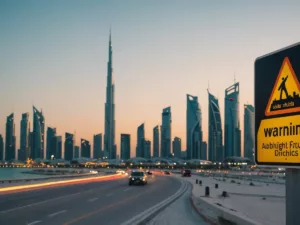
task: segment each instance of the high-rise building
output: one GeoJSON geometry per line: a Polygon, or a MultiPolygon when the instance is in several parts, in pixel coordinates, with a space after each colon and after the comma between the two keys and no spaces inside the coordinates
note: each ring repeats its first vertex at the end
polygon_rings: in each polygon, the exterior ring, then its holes
{"type": "Polygon", "coordinates": [[[80,147],[79,146],[75,146],[74,149],[74,158],[79,158],[80,154],[79,155],[80,149],[80,147]]]}
{"type": "Polygon", "coordinates": [[[144,157],[144,149],[145,133],[145,128],[144,123],[140,125],[137,130],[137,142],[136,153],[136,157],[144,157]]]}
{"type": "Polygon", "coordinates": [[[180,158],[181,156],[181,138],[177,137],[175,137],[172,144],[173,146],[173,151],[174,157],[180,158]]]}
{"type": "Polygon", "coordinates": [[[199,159],[203,160],[207,160],[207,142],[203,141],[201,144],[201,158],[199,159]]]}
{"type": "Polygon", "coordinates": [[[84,139],[81,139],[81,157],[90,158],[91,158],[91,147],[89,141],[84,139]]]}
{"type": "Polygon", "coordinates": [[[187,140],[186,138],[187,154],[187,159],[200,159],[201,157],[201,143],[203,138],[202,133],[202,115],[200,107],[198,101],[198,97],[187,94],[187,99],[186,120],[186,134],[187,140]]]}
{"type": "Polygon", "coordinates": [[[255,134],[254,122],[255,116],[255,110],[253,106],[248,104],[245,104],[244,107],[244,157],[246,157],[253,161],[254,163],[254,154],[255,138],[254,140],[255,134]]]}
{"type": "Polygon", "coordinates": [[[171,106],[163,109],[162,116],[161,135],[161,157],[162,157],[166,158],[171,156],[172,129],[171,106]]]}
{"type": "Polygon", "coordinates": [[[53,139],[53,143],[51,144],[53,147],[53,151],[50,156],[51,158],[52,156],[53,155],[55,159],[61,159],[62,157],[62,136],[54,136],[53,139]]]}
{"type": "Polygon", "coordinates": [[[154,127],[153,132],[153,157],[159,157],[159,153],[160,151],[159,146],[160,148],[159,137],[159,127],[158,125],[154,127]]]}
{"type": "Polygon", "coordinates": [[[51,156],[56,157],[56,151],[55,147],[56,141],[55,143],[56,139],[55,141],[56,133],[56,128],[50,127],[48,127],[47,129],[47,133],[46,150],[46,159],[50,159],[53,157],[51,156]]]}
{"type": "Polygon", "coordinates": [[[65,133],[65,137],[64,150],[64,158],[65,160],[69,160],[69,161],[73,159],[74,151],[74,141],[75,139],[73,134],[69,133],[65,133]]]}
{"type": "Polygon", "coordinates": [[[42,112],[38,111],[33,105],[33,137],[32,156],[33,159],[41,158],[42,159],[44,158],[44,154],[45,130],[45,120],[43,115],[42,112]]]}
{"type": "Polygon", "coordinates": [[[22,119],[20,123],[20,153],[18,157],[19,160],[24,161],[28,158],[30,157],[30,126],[29,117],[29,113],[23,113],[22,115],[22,119]]]}
{"type": "Polygon", "coordinates": [[[114,99],[115,92],[115,88],[113,76],[112,54],[111,34],[110,32],[109,43],[109,58],[107,66],[107,82],[106,93],[105,114],[105,124],[104,145],[104,150],[108,152],[109,154],[109,158],[111,159],[115,159],[117,150],[116,148],[115,139],[115,97],[114,99]]]}
{"type": "Polygon", "coordinates": [[[144,145],[144,158],[146,159],[150,159],[151,157],[151,142],[150,140],[146,140],[145,138],[144,145]]]}
{"type": "Polygon", "coordinates": [[[239,83],[237,82],[225,90],[225,139],[224,143],[225,151],[225,157],[237,156],[241,156],[241,132],[240,128],[239,107],[239,83]]]}
{"type": "Polygon", "coordinates": [[[6,124],[6,132],[5,151],[5,160],[7,161],[16,159],[16,142],[15,131],[14,116],[14,112],[7,117],[6,124]]]}
{"type": "Polygon", "coordinates": [[[218,99],[208,91],[208,111],[209,115],[208,122],[208,152],[209,160],[212,161],[219,161],[217,162],[223,161],[224,157],[223,144],[223,136],[222,131],[221,116],[218,99]]]}
{"type": "Polygon", "coordinates": [[[4,160],[4,142],[3,137],[0,133],[0,161],[3,160],[4,160]]]}
{"type": "Polygon", "coordinates": [[[130,134],[121,134],[121,159],[124,160],[130,159],[130,152],[131,148],[130,139],[130,134]]]}
{"type": "Polygon", "coordinates": [[[95,135],[94,134],[93,143],[94,141],[93,150],[93,157],[94,159],[98,159],[101,158],[102,144],[102,134],[100,133],[95,135]]]}

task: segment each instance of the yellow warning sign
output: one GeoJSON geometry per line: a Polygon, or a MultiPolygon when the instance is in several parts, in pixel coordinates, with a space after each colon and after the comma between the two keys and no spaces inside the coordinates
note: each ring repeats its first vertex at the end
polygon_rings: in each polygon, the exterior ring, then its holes
{"type": "Polygon", "coordinates": [[[278,75],[270,97],[267,106],[265,110],[265,115],[267,116],[285,114],[296,112],[300,112],[300,85],[296,75],[287,56],[283,62],[280,71],[278,75]]]}
{"type": "Polygon", "coordinates": [[[300,163],[300,141],[299,137],[300,133],[300,114],[295,116],[290,116],[278,118],[268,119],[262,120],[259,127],[257,135],[257,161],[261,163],[267,162],[276,163],[300,163]]]}

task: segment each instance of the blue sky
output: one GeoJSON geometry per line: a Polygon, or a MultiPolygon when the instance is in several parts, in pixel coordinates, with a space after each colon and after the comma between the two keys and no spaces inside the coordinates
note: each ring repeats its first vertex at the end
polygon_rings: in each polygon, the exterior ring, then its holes
{"type": "Polygon", "coordinates": [[[241,127],[243,131],[243,104],[253,104],[254,86],[254,59],[259,56],[299,41],[300,33],[299,1],[176,1],[172,0],[158,1],[70,1],[10,1],[0,0],[0,105],[0,133],[4,135],[6,115],[15,112],[16,124],[17,146],[19,146],[19,134],[21,113],[30,112],[32,121],[32,105],[43,109],[47,126],[56,126],[59,134],[76,131],[78,145],[80,137],[91,141],[94,133],[104,133],[104,110],[109,28],[112,27],[113,56],[114,75],[116,86],[116,123],[117,129],[116,138],[119,151],[120,133],[130,133],[132,154],[135,154],[137,128],[142,122],[146,122],[146,137],[152,139],[152,130],[155,125],[161,123],[161,113],[163,108],[170,105],[172,109],[173,129],[173,137],[178,136],[183,139],[183,149],[185,149],[186,94],[198,95],[202,111],[204,140],[207,140],[208,100],[207,93],[208,81],[212,93],[219,97],[223,121],[224,115],[224,89],[233,84],[235,73],[236,81],[240,81],[240,109],[241,127]]]}

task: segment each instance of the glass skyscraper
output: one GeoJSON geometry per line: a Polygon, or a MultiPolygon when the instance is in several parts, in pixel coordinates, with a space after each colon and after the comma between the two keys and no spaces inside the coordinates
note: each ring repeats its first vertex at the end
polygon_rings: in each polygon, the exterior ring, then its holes
{"type": "Polygon", "coordinates": [[[144,157],[144,149],[145,133],[145,128],[144,123],[140,125],[137,130],[137,140],[136,153],[136,157],[144,157]]]}
{"type": "Polygon", "coordinates": [[[150,159],[151,157],[151,141],[149,140],[144,140],[144,158],[146,159],[150,159]]]}
{"type": "Polygon", "coordinates": [[[224,143],[225,151],[225,157],[240,156],[241,156],[241,132],[240,127],[239,106],[239,83],[237,82],[225,90],[225,139],[224,143]]]}
{"type": "Polygon", "coordinates": [[[39,158],[43,159],[44,157],[44,152],[45,132],[45,120],[42,112],[38,111],[33,105],[33,143],[31,153],[32,159],[36,159],[39,158]]]}
{"type": "Polygon", "coordinates": [[[171,111],[171,107],[168,107],[163,109],[162,116],[161,135],[161,157],[162,157],[166,158],[171,156],[172,140],[172,122],[171,111]]]}
{"type": "Polygon", "coordinates": [[[186,120],[186,135],[187,159],[200,159],[201,157],[201,145],[203,137],[202,134],[202,116],[200,107],[198,101],[198,97],[187,94],[187,99],[186,120]]]}
{"type": "Polygon", "coordinates": [[[248,104],[245,104],[244,107],[244,157],[246,157],[253,161],[254,163],[254,155],[255,137],[254,119],[255,117],[255,110],[253,106],[248,104]]]}
{"type": "Polygon", "coordinates": [[[105,114],[105,121],[104,146],[104,150],[109,153],[109,158],[112,159],[116,159],[116,154],[117,150],[115,142],[115,97],[114,99],[115,93],[115,88],[113,76],[112,55],[113,54],[111,40],[111,34],[110,32],[109,41],[109,59],[107,65],[107,82],[106,93],[105,114]]]}
{"type": "Polygon", "coordinates": [[[29,113],[23,113],[22,115],[22,119],[20,123],[20,154],[18,159],[24,161],[28,158],[30,157],[30,126],[29,117],[29,113]]]}
{"type": "Polygon", "coordinates": [[[131,148],[130,139],[130,134],[121,134],[121,159],[124,160],[130,159],[130,152],[131,148]]]}
{"type": "Polygon", "coordinates": [[[51,159],[52,155],[54,157],[56,157],[55,140],[56,142],[55,138],[56,134],[56,128],[48,127],[47,129],[47,133],[46,150],[46,157],[47,159],[51,159]]]}
{"type": "Polygon", "coordinates": [[[159,138],[160,134],[159,133],[159,127],[158,125],[154,127],[153,130],[153,157],[159,157],[160,148],[158,147],[160,147],[159,138]]]}
{"type": "Polygon", "coordinates": [[[208,153],[209,158],[207,158],[211,161],[223,161],[224,156],[223,147],[223,140],[222,129],[221,116],[218,99],[208,91],[208,111],[209,115],[208,122],[208,153]]]}
{"type": "Polygon", "coordinates": [[[81,139],[81,157],[90,158],[91,158],[91,147],[89,141],[84,139],[81,139]]]}
{"type": "Polygon", "coordinates": [[[93,140],[93,157],[94,159],[98,159],[102,156],[101,151],[102,153],[102,135],[101,133],[99,134],[94,135],[93,140]]]}
{"type": "Polygon", "coordinates": [[[173,148],[173,151],[174,157],[179,158],[181,158],[181,138],[177,137],[175,137],[172,144],[173,148]]]}
{"type": "Polygon", "coordinates": [[[4,151],[4,142],[3,137],[0,133],[0,161],[3,160],[4,160],[4,155],[3,157],[4,151]]]}
{"type": "Polygon", "coordinates": [[[14,116],[14,112],[7,117],[6,123],[6,127],[5,150],[5,160],[7,161],[16,159],[16,142],[15,131],[14,116]]]}
{"type": "Polygon", "coordinates": [[[64,150],[64,159],[67,160],[72,160],[74,155],[74,139],[75,139],[73,134],[69,133],[65,133],[65,137],[64,150]]]}

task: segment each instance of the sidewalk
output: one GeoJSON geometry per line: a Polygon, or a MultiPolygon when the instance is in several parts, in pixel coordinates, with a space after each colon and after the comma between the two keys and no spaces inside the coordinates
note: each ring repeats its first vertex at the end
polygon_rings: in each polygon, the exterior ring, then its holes
{"type": "Polygon", "coordinates": [[[192,177],[183,178],[179,175],[173,174],[180,179],[184,179],[190,181],[193,185],[193,199],[195,204],[203,214],[216,223],[218,216],[224,216],[231,217],[237,221],[236,217],[241,218],[240,223],[242,225],[249,224],[280,225],[285,225],[285,186],[280,184],[267,184],[256,181],[252,181],[227,178],[224,179],[219,177],[208,177],[198,176],[193,174],[192,177]],[[210,197],[205,197],[205,188],[207,185],[210,189],[210,197]],[[229,197],[221,197],[222,191],[226,191],[229,195],[229,197]],[[202,182],[202,186],[196,183],[196,179],[201,180],[202,182]],[[218,184],[219,187],[216,189],[214,184],[218,184]],[[250,186],[251,182],[255,186],[250,186]]]}

